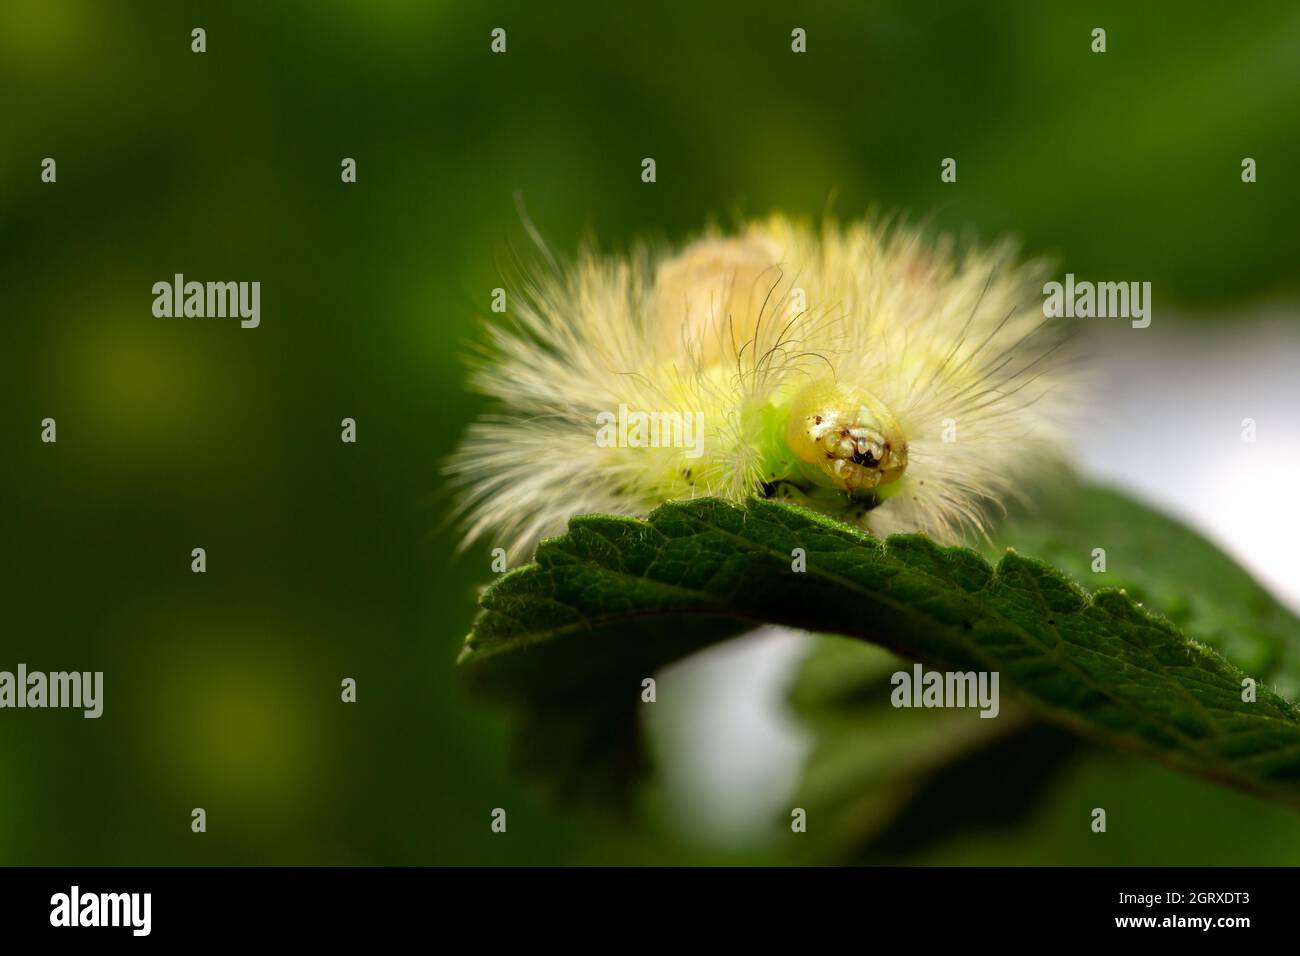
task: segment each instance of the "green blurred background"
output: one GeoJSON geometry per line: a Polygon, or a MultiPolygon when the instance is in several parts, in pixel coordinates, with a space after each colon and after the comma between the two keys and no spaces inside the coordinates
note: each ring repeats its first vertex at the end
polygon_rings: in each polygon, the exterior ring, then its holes
{"type": "MultiPolygon", "coordinates": [[[[1195,317],[1295,299],[1300,139],[1300,9],[1292,1],[1249,5],[824,2],[807,11],[776,3],[127,2],[0,2],[0,272],[5,583],[0,668],[104,670],[105,714],[97,722],[66,711],[0,711],[0,862],[16,864],[560,863],[784,860],[779,839],[719,844],[689,825],[690,804],[648,791],[645,817],[632,822],[550,802],[512,769],[508,716],[460,692],[452,664],[489,571],[486,547],[458,556],[439,464],[481,405],[465,388],[460,358],[513,250],[526,248],[514,193],[555,248],[568,251],[589,234],[613,250],[642,235],[684,239],[710,219],[769,212],[854,215],[874,205],[989,239],[1008,231],[1082,275],[1153,281],[1162,304],[1195,317]],[[151,285],[179,271],[196,280],[261,280],[262,327],[243,331],[231,320],[153,318],[151,285]],[[508,835],[489,832],[491,808],[509,809],[508,835]],[[958,158],[958,183],[940,184],[939,161],[958,158]],[[1259,183],[1240,183],[1242,156],[1259,161],[1259,183]],[[358,444],[339,442],[342,417],[357,419],[358,444]],[[508,30],[508,53],[489,53],[492,28],[508,30]],[[208,833],[190,832],[190,808],[207,809],[208,833]],[[807,30],[808,54],[790,53],[791,28],[807,30]],[[341,158],[357,159],[358,183],[340,183],[341,158]],[[191,548],[207,549],[208,573],[190,573],[191,548]],[[342,678],[358,680],[358,703],[339,702],[342,678]],[[39,442],[44,417],[57,418],[58,444],[39,442]],[[1108,29],[1108,52],[1089,52],[1094,26],[1108,29]],[[644,156],[657,159],[658,183],[639,181],[644,156]],[[58,183],[40,182],[42,158],[57,159],[58,183]],[[207,29],[207,53],[190,52],[192,28],[207,29]]],[[[1282,862],[1300,855],[1300,826],[1291,814],[1120,756],[1082,753],[1051,781],[1027,821],[891,852],[890,860],[965,863],[1282,862]],[[1097,841],[1076,820],[1097,804],[1137,821],[1121,840],[1097,841]]]]}

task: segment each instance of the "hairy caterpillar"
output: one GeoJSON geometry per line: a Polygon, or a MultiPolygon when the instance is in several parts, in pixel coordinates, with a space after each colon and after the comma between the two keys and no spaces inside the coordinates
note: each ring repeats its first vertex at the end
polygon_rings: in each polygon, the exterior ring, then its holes
{"type": "Polygon", "coordinates": [[[1042,264],[1018,265],[1010,245],[960,251],[947,237],[930,242],[915,228],[869,222],[815,227],[774,216],[727,237],[713,230],[679,251],[657,253],[643,247],[620,259],[587,252],[526,281],[513,303],[511,322],[488,326],[489,343],[471,381],[500,407],[472,425],[449,466],[470,540],[489,533],[516,558],[529,556],[538,539],[561,532],[575,513],[642,515],[667,500],[709,495],[738,499],[754,494],[792,500],[879,535],[919,529],[947,541],[968,528],[983,529],[988,507],[1014,495],[1062,449],[1064,416],[1076,391],[1060,355],[1061,329],[1042,318],[1042,264]]]}

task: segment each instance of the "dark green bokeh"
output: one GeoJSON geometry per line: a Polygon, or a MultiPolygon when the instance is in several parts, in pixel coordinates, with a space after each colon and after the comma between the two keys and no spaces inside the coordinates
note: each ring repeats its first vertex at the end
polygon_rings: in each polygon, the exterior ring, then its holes
{"type": "MultiPolygon", "coordinates": [[[[1011,232],[1081,275],[1153,281],[1162,302],[1194,313],[1294,295],[1300,107],[1300,9],[1287,2],[1198,11],[1180,3],[1100,4],[1087,12],[1044,4],[827,3],[797,13],[787,4],[450,4],[414,2],[140,3],[48,2],[0,4],[0,213],[6,586],[0,668],[104,670],[106,715],[96,722],[67,712],[0,711],[0,861],[11,863],[447,863],[722,860],[671,837],[668,825],[627,826],[550,804],[512,772],[505,718],[458,692],[452,664],[489,566],[483,548],[459,557],[439,465],[480,403],[466,393],[459,357],[500,278],[497,265],[525,243],[513,194],[559,250],[592,233],[611,249],[644,235],[684,238],[710,219],[769,212],[850,217],[874,205],[987,238],[1011,232]],[[180,271],[197,280],[261,280],[262,325],[152,317],[150,285],[180,271]],[[488,814],[509,807],[509,837],[489,834],[488,814]],[[489,54],[489,31],[507,28],[509,53],[489,54]],[[939,183],[942,157],[958,158],[958,184],[939,183]],[[358,679],[359,703],[338,702],[342,677],[358,679]],[[39,421],[57,418],[58,445],[40,444],[39,421]],[[1259,161],[1259,183],[1240,183],[1241,157],[1259,161]],[[358,159],[359,183],[340,183],[342,157],[358,159]],[[190,574],[190,550],[207,548],[208,574],[190,574]],[[358,420],[358,444],[338,441],[343,416],[358,420]],[[1108,29],[1108,53],[1089,52],[1092,27],[1108,29]],[[207,808],[209,832],[191,834],[189,811],[207,808]],[[790,53],[792,27],[808,30],[808,54],[790,53]],[[640,183],[643,156],[657,158],[658,183],[640,183]],[[40,183],[40,161],[57,159],[58,184],[40,183]],[[190,30],[206,28],[208,53],[190,53],[190,30]]],[[[1247,839],[1269,842],[1289,822],[1234,795],[1113,757],[1076,770],[1119,804],[1132,786],[1193,816],[1152,815],[1146,839],[1163,860],[1127,859],[1064,825],[1075,787],[1016,840],[925,847],[929,862],[1187,862],[1184,837],[1201,818],[1252,819],[1250,833],[1226,827],[1224,860],[1247,839]]]]}

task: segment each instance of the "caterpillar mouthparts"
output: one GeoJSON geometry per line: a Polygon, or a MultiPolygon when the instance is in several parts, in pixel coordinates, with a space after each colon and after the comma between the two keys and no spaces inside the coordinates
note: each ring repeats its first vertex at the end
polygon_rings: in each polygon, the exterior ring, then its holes
{"type": "Polygon", "coordinates": [[[448,467],[465,521],[467,542],[489,534],[515,558],[526,557],[540,538],[560,533],[575,513],[643,515],[665,500],[710,495],[738,500],[753,494],[790,498],[879,535],[923,529],[942,541],[983,525],[985,511],[1017,493],[1065,447],[1063,424],[1077,403],[1078,388],[1058,348],[1064,328],[1043,316],[1041,263],[1018,264],[1010,245],[963,249],[904,227],[862,222],[814,227],[776,216],[724,237],[712,232],[672,253],[639,247],[623,258],[583,252],[575,262],[530,275],[510,292],[509,324],[489,324],[487,357],[474,372],[473,385],[497,401],[497,411],[472,424],[448,467]]]}
{"type": "Polygon", "coordinates": [[[879,399],[862,389],[831,381],[812,383],[797,394],[789,408],[785,437],[791,451],[802,464],[814,466],[803,471],[816,483],[852,494],[898,481],[907,467],[907,441],[897,420],[879,399]]]}

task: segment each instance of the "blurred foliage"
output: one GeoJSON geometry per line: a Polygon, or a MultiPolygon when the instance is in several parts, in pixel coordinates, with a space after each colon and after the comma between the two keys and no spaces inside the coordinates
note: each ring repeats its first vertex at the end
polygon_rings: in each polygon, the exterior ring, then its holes
{"type": "MultiPolygon", "coordinates": [[[[767,212],[853,215],[874,204],[989,238],[1009,230],[1079,275],[1152,281],[1158,301],[1196,311],[1295,294],[1292,241],[1300,200],[1282,165],[1300,146],[1300,8],[1278,1],[1239,11],[1171,3],[1091,5],[828,2],[798,13],[785,4],[464,4],[415,1],[0,3],[0,87],[7,91],[0,159],[0,343],[8,621],[0,638],[0,665],[105,670],[105,717],[13,711],[0,715],[0,861],[22,863],[362,863],[648,861],[697,859],[663,827],[636,830],[550,803],[514,774],[502,715],[458,694],[452,664],[489,564],[482,549],[459,557],[438,466],[475,410],[458,358],[512,248],[523,244],[514,192],[556,248],[569,249],[587,232],[613,248],[643,234],[685,237],[710,217],[767,212]],[[150,284],[173,275],[262,281],[262,328],[152,317],[150,284]],[[493,806],[509,808],[509,837],[493,837],[486,825],[493,806]],[[939,159],[958,157],[959,183],[940,185],[939,159]],[[342,416],[359,421],[358,445],[337,441],[342,416]],[[490,55],[488,33],[507,27],[509,54],[490,55]],[[58,418],[58,445],[37,441],[43,417],[58,418]],[[208,809],[209,833],[189,833],[191,807],[208,809]],[[358,159],[358,184],[339,183],[341,157],[358,159]],[[1108,53],[1088,53],[1088,32],[1108,28],[1108,53]],[[339,704],[342,677],[358,679],[359,703],[339,704]],[[793,26],[808,30],[809,54],[788,52],[793,26]],[[639,182],[640,158],[657,157],[659,182],[639,182]],[[1259,160],[1259,183],[1239,183],[1244,155],[1259,160]],[[194,546],[208,549],[208,574],[189,573],[194,546]],[[58,160],[58,184],[38,180],[45,156],[58,160]],[[192,27],[206,28],[208,53],[190,53],[192,27]]],[[[1282,846],[1259,812],[1211,838],[1198,822],[1243,811],[1218,790],[1109,764],[1086,767],[1072,786],[1134,787],[1186,809],[1187,831],[1234,846],[1256,836],[1282,846]]],[[[1106,852],[1049,815],[1032,835],[1001,847],[936,846],[927,859],[1038,860],[1057,852],[1091,860],[1106,852]]],[[[1149,840],[1178,844],[1180,814],[1149,815],[1149,840]]]]}

